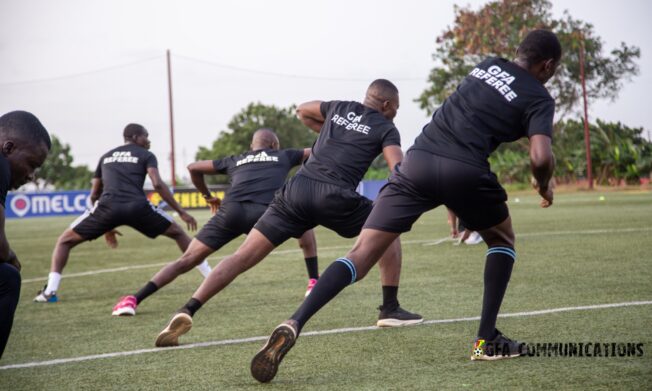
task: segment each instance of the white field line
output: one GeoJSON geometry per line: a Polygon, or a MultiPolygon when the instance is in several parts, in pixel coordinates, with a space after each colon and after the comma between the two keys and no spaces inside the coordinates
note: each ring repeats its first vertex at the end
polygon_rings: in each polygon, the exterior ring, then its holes
{"type": "MultiPolygon", "coordinates": [[[[20,364],[13,364],[0,366],[0,370],[27,368],[46,366],[95,360],[99,359],[120,357],[136,355],[148,353],[157,353],[204,347],[230,345],[264,341],[269,337],[266,336],[253,337],[212,341],[196,343],[167,348],[152,348],[99,354],[50,360],[29,362],[20,364]]],[[[652,305],[652,300],[648,301],[638,301],[580,306],[555,308],[523,312],[500,314],[499,317],[525,317],[572,311],[592,310],[647,305],[652,305]]],[[[301,334],[301,337],[316,336],[378,330],[381,329],[375,326],[369,326],[367,327],[355,327],[306,332],[301,334]]],[[[425,325],[455,323],[459,322],[478,321],[480,316],[433,320],[429,320],[413,326],[425,325]]]]}
{"type": "MultiPolygon", "coordinates": [[[[639,228],[630,228],[608,229],[581,230],[569,231],[545,231],[528,233],[516,234],[516,238],[545,236],[568,235],[590,235],[601,234],[620,233],[643,232],[647,232],[652,230],[652,227],[643,227],[639,228]]],[[[446,240],[443,238],[432,241],[422,241],[424,246],[429,246],[438,245],[451,239],[446,240]]]]}
{"type": "MultiPolygon", "coordinates": [[[[645,227],[641,228],[600,229],[588,230],[564,231],[548,231],[518,234],[516,236],[517,238],[542,236],[565,235],[573,234],[584,235],[619,233],[642,232],[652,231],[652,227],[645,227]]],[[[170,262],[163,263],[155,263],[132,265],[114,268],[93,270],[84,272],[65,274],[61,278],[74,278],[114,272],[120,272],[129,270],[151,268],[164,266],[170,262]]],[[[430,246],[437,245],[451,240],[447,238],[441,238],[434,241],[430,239],[422,240],[410,240],[402,241],[402,244],[421,244],[424,246],[430,246]]],[[[270,256],[281,255],[301,252],[302,250],[298,248],[296,249],[279,250],[271,252],[270,256]]],[[[322,251],[346,249],[350,249],[352,245],[339,245],[341,246],[318,247],[318,253],[322,251]]],[[[27,283],[47,281],[47,276],[35,278],[25,279],[21,282],[27,283]]],[[[209,261],[217,260],[222,258],[213,257],[215,258],[208,258],[209,261]]]]}

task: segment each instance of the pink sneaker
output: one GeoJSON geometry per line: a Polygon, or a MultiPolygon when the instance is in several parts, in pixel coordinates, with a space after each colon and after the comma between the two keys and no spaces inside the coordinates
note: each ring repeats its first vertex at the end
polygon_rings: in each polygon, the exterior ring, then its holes
{"type": "Polygon", "coordinates": [[[128,295],[130,296],[125,296],[121,298],[117,304],[113,308],[112,316],[134,316],[136,312],[137,302],[136,297],[132,295],[128,295]]]}
{"type": "Polygon", "coordinates": [[[304,297],[310,296],[309,295],[316,284],[318,280],[319,279],[314,279],[310,278],[309,281],[304,297]]]}

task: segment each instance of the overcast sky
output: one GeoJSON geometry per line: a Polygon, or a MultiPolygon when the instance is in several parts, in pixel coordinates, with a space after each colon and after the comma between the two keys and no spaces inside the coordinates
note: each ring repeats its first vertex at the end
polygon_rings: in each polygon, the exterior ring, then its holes
{"type": "MultiPolygon", "coordinates": [[[[71,145],[76,163],[95,167],[100,154],[122,143],[121,131],[128,122],[142,123],[151,133],[152,151],[158,156],[162,175],[168,180],[170,150],[165,49],[172,51],[177,173],[185,175],[185,165],[192,161],[199,146],[210,145],[232,116],[252,101],[284,107],[315,99],[342,99],[361,100],[369,81],[382,77],[395,81],[401,93],[401,107],[395,122],[401,133],[403,148],[407,149],[428,119],[413,101],[424,90],[429,70],[435,65],[431,56],[436,47],[435,38],[454,21],[453,4],[470,5],[476,10],[487,1],[359,0],[282,0],[196,1],[0,0],[0,113],[21,109],[35,113],[50,132],[71,145]]],[[[609,51],[623,42],[641,47],[640,74],[623,88],[617,101],[590,102],[590,117],[620,122],[652,131],[652,114],[648,93],[652,85],[651,1],[625,0],[616,3],[604,0],[553,1],[553,13],[558,16],[567,8],[574,17],[592,23],[609,51]]]]}

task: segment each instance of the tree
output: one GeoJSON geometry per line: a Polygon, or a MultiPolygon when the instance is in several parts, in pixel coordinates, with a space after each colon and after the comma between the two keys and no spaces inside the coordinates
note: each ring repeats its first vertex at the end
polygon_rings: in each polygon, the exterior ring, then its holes
{"type": "Polygon", "coordinates": [[[432,58],[439,63],[430,73],[428,87],[417,100],[422,108],[431,113],[447,98],[475,65],[487,56],[513,58],[517,47],[528,31],[538,28],[544,28],[555,32],[559,37],[563,51],[562,62],[555,76],[547,85],[557,104],[558,113],[563,117],[576,109],[581,96],[579,53],[582,40],[585,48],[585,75],[588,97],[616,99],[623,82],[638,74],[638,68],[635,62],[640,56],[639,48],[622,43],[608,55],[603,54],[601,38],[595,33],[591,24],[572,18],[566,10],[562,18],[554,20],[550,12],[551,4],[548,0],[500,0],[490,2],[477,11],[455,6],[455,22],[436,39],[438,46],[432,58]]]}
{"type": "MultiPolygon", "coordinates": [[[[248,106],[235,115],[228,124],[228,130],[222,131],[213,143],[211,148],[201,147],[196,155],[196,160],[206,160],[222,158],[228,156],[240,154],[250,149],[251,139],[256,130],[262,128],[271,128],[277,133],[282,148],[306,148],[312,146],[317,135],[300,122],[295,113],[296,108],[294,105],[287,108],[279,108],[273,105],[269,106],[261,103],[250,103],[248,106]]],[[[207,179],[213,183],[225,182],[225,178],[211,177],[207,179]]]]}
{"type": "MultiPolygon", "coordinates": [[[[605,184],[619,185],[622,179],[628,183],[639,183],[640,177],[649,176],[652,169],[652,143],[643,138],[643,128],[631,128],[620,123],[609,123],[599,120],[589,126],[590,132],[593,169],[593,176],[598,184],[605,184]]],[[[583,122],[570,120],[559,124],[559,129],[553,146],[558,163],[556,174],[561,178],[567,180],[574,180],[578,177],[584,177],[586,172],[586,162],[584,154],[583,137],[583,122]]]]}
{"type": "Polygon", "coordinates": [[[70,152],[70,145],[62,143],[56,136],[51,135],[52,147],[44,164],[38,171],[37,176],[41,183],[41,188],[50,185],[60,190],[86,189],[90,187],[90,182],[93,174],[86,165],[73,166],[73,158],[70,152]]]}
{"type": "MultiPolygon", "coordinates": [[[[649,176],[652,169],[652,143],[644,138],[642,128],[631,128],[620,123],[605,122],[598,119],[595,124],[589,124],[593,166],[593,176],[598,184],[607,185],[617,185],[624,181],[628,183],[639,183],[640,178],[649,176]]],[[[557,163],[554,175],[557,181],[563,183],[571,183],[586,177],[587,170],[584,145],[583,121],[567,120],[558,122],[553,148],[557,163]]],[[[521,140],[520,142],[502,145],[489,158],[492,169],[503,183],[528,183],[530,178],[530,161],[527,144],[521,140]]]]}

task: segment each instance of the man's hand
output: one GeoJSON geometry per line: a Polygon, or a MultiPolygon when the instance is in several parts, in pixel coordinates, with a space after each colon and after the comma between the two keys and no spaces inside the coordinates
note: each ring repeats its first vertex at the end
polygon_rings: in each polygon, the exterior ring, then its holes
{"type": "Polygon", "coordinates": [[[553,203],[553,191],[552,186],[549,185],[544,187],[538,185],[538,183],[535,183],[534,186],[535,188],[541,196],[543,198],[540,203],[541,207],[546,208],[550,207],[553,203]]]}
{"type": "Polygon", "coordinates": [[[206,198],[206,201],[210,208],[211,214],[214,215],[216,214],[218,210],[221,205],[221,199],[217,197],[212,197],[210,198],[206,198]]]}
{"type": "Polygon", "coordinates": [[[197,223],[195,219],[191,215],[184,211],[180,213],[180,217],[187,225],[188,230],[193,231],[197,230],[197,223]]]}
{"type": "Polygon", "coordinates": [[[17,257],[15,253],[11,250],[9,250],[9,256],[7,262],[8,263],[15,267],[20,273],[22,266],[17,257]]]}
{"type": "Polygon", "coordinates": [[[114,249],[118,247],[117,235],[122,236],[122,234],[118,231],[114,229],[106,233],[105,234],[105,240],[108,246],[112,249],[114,249]]]}

